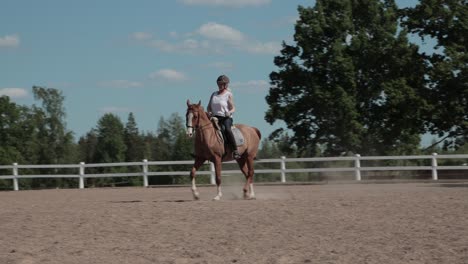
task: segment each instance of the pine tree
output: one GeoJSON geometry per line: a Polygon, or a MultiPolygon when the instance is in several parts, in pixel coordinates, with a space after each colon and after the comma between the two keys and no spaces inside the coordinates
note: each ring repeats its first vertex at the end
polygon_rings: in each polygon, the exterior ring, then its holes
{"type": "Polygon", "coordinates": [[[87,132],[85,136],[80,137],[79,142],[78,140],[79,152],[79,157],[80,161],[82,161],[86,163],[97,163],[96,157],[97,141],[98,143],[97,133],[96,129],[92,129],[88,132],[87,132]]]}
{"type": "Polygon", "coordinates": [[[106,113],[108,114],[103,115],[98,122],[97,131],[97,141],[96,158],[96,162],[102,163],[125,162],[125,154],[126,148],[124,140],[124,127],[119,117],[110,113],[106,113]]]}
{"type": "Polygon", "coordinates": [[[130,162],[131,161],[141,161],[144,159],[145,149],[143,139],[139,132],[133,113],[129,113],[127,122],[125,126],[124,134],[126,149],[125,156],[125,160],[130,162]]]}

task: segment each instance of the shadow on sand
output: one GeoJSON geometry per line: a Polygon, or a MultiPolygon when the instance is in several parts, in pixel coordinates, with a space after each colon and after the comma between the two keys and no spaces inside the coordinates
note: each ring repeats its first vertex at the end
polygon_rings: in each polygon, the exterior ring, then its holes
{"type": "Polygon", "coordinates": [[[440,184],[439,187],[443,187],[454,188],[456,187],[461,188],[459,187],[464,188],[468,188],[468,183],[450,183],[448,184],[440,184]]]}
{"type": "MultiPolygon", "coordinates": [[[[176,200],[155,200],[151,202],[159,203],[161,202],[176,203],[191,202],[195,200],[184,200],[178,199],[176,200]]],[[[124,204],[129,203],[141,203],[145,201],[139,200],[123,200],[121,201],[108,201],[111,203],[120,203],[124,204]]]]}

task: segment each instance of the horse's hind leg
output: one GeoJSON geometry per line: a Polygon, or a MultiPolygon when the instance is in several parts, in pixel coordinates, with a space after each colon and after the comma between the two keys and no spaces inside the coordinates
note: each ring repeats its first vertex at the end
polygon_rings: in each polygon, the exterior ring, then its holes
{"type": "Polygon", "coordinates": [[[195,161],[195,162],[191,170],[190,175],[192,184],[192,188],[191,188],[193,196],[195,200],[199,200],[199,193],[196,186],[196,180],[195,182],[196,176],[196,172],[201,166],[204,162],[205,160],[200,159],[196,158],[195,161]]]}
{"type": "Polygon", "coordinates": [[[241,171],[244,175],[246,179],[245,185],[244,185],[243,189],[243,193],[244,199],[247,199],[248,197],[248,190],[249,192],[248,185],[248,180],[247,182],[248,176],[248,170],[245,157],[240,159],[238,159],[237,162],[241,171]]]}
{"type": "Polygon", "coordinates": [[[253,159],[250,166],[248,158],[243,158],[238,160],[238,163],[240,168],[242,172],[245,176],[246,177],[246,181],[243,190],[244,195],[244,199],[255,199],[255,195],[253,187],[253,159]]]}
{"type": "Polygon", "coordinates": [[[249,195],[248,199],[256,199],[253,183],[254,169],[254,158],[252,157],[248,157],[247,160],[247,166],[248,170],[247,183],[249,187],[249,195]]]}

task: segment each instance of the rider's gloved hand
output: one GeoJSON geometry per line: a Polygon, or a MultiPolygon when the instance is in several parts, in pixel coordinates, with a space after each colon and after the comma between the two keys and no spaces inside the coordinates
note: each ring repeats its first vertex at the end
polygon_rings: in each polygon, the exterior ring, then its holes
{"type": "Polygon", "coordinates": [[[232,113],[228,112],[226,112],[225,115],[227,117],[231,117],[232,115],[232,113]]]}

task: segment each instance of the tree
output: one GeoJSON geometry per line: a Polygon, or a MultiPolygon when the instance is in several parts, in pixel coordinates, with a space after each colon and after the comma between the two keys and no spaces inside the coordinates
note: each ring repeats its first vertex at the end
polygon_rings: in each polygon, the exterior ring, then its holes
{"type": "MultiPolygon", "coordinates": [[[[274,63],[280,70],[270,73],[271,87],[266,99],[269,107],[264,118],[271,124],[278,120],[284,120],[288,129],[293,133],[288,142],[297,146],[299,151],[313,154],[320,150],[326,155],[337,155],[348,152],[364,154],[387,154],[393,152],[404,152],[412,148],[416,149],[420,140],[420,134],[424,132],[424,122],[423,117],[428,109],[425,99],[424,61],[419,56],[417,46],[409,43],[405,30],[398,32],[397,8],[393,0],[380,1],[376,0],[353,1],[349,0],[317,0],[314,7],[298,7],[299,19],[296,25],[294,38],[296,45],[283,44],[280,56],[275,57],[274,63]]],[[[272,133],[271,138],[278,138],[286,133],[282,128],[272,133]]]]}
{"type": "MultiPolygon", "coordinates": [[[[193,143],[185,134],[184,120],[176,113],[172,113],[168,120],[163,117],[160,118],[156,135],[152,143],[152,158],[155,160],[182,160],[191,159],[191,154],[193,151],[193,143]]],[[[161,176],[150,179],[150,184],[169,184],[183,181],[183,179],[179,177],[169,176],[161,176]]],[[[184,170],[186,166],[168,166],[163,169],[166,170],[184,170]]]]}
{"type": "Polygon", "coordinates": [[[78,140],[79,156],[79,160],[84,162],[87,163],[95,163],[96,161],[96,153],[98,138],[96,129],[92,129],[84,136],[80,137],[79,142],[78,140]]]}
{"type": "Polygon", "coordinates": [[[10,101],[9,97],[5,96],[0,96],[0,101],[0,164],[11,164],[14,162],[19,162],[23,161],[23,156],[21,152],[21,141],[25,139],[20,137],[23,135],[23,130],[21,126],[22,113],[22,109],[13,102],[10,101]]]}
{"type": "Polygon", "coordinates": [[[435,46],[436,51],[431,54],[421,54],[428,61],[428,71],[429,87],[431,92],[429,100],[433,106],[433,110],[427,122],[430,132],[443,137],[441,141],[446,140],[446,147],[457,148],[468,141],[468,14],[467,0],[422,0],[414,7],[405,9],[401,12],[403,24],[411,33],[417,34],[423,39],[434,39],[438,42],[435,46]]]}
{"type": "Polygon", "coordinates": [[[36,113],[35,118],[37,128],[39,132],[39,139],[42,144],[40,158],[39,162],[42,164],[49,164],[68,163],[72,161],[71,159],[73,151],[73,136],[72,132],[67,130],[65,121],[66,117],[65,110],[63,103],[65,98],[59,90],[51,88],[46,88],[37,86],[33,86],[34,99],[42,101],[42,108],[33,107],[33,109],[36,113]]]}
{"type": "MultiPolygon", "coordinates": [[[[32,107],[33,114],[31,120],[33,123],[36,131],[33,133],[35,137],[34,141],[38,143],[38,159],[36,162],[40,164],[55,164],[72,163],[76,162],[75,153],[75,146],[72,132],[66,129],[66,116],[63,104],[65,98],[60,90],[36,86],[32,87],[35,100],[40,100],[42,104],[42,109],[34,105],[32,107]]],[[[67,186],[74,184],[74,179],[32,179],[33,187],[41,186],[40,187],[67,186]]],[[[39,173],[66,173],[66,169],[44,169],[39,173]]]]}
{"type": "Polygon", "coordinates": [[[106,113],[98,121],[97,134],[96,162],[103,163],[123,162],[125,160],[125,156],[126,146],[124,140],[124,126],[119,117],[110,113],[106,113]]]}
{"type": "Polygon", "coordinates": [[[154,160],[153,154],[153,145],[155,144],[154,142],[156,141],[156,137],[153,133],[149,132],[145,132],[140,135],[142,139],[144,146],[144,157],[149,160],[154,160]]]}
{"type": "Polygon", "coordinates": [[[144,156],[145,152],[145,148],[142,136],[140,135],[133,113],[129,113],[127,122],[124,131],[124,136],[126,148],[125,159],[127,161],[141,161],[145,158],[144,156]]]}
{"type": "Polygon", "coordinates": [[[152,148],[152,158],[155,160],[170,160],[171,153],[171,135],[169,125],[165,120],[164,117],[161,117],[158,123],[158,128],[157,130],[156,137],[154,140],[152,148]]]}
{"type": "MultiPolygon", "coordinates": [[[[124,126],[119,117],[110,113],[106,113],[98,121],[96,132],[97,134],[97,140],[95,156],[95,162],[100,163],[113,163],[124,162],[126,148],[124,138],[124,126]]],[[[91,185],[105,185],[109,184],[113,185],[122,183],[128,185],[129,179],[125,177],[115,177],[111,179],[108,178],[104,179],[93,179],[91,185]]],[[[119,167],[109,167],[98,170],[99,173],[118,173],[125,172],[127,168],[119,167]]]]}
{"type": "Polygon", "coordinates": [[[176,113],[172,113],[168,120],[163,117],[161,117],[158,123],[158,127],[156,135],[155,145],[153,147],[153,158],[157,160],[170,160],[179,159],[185,157],[189,157],[190,153],[191,145],[191,141],[186,137],[185,133],[184,120],[176,113]],[[177,151],[175,145],[182,147],[184,150],[178,149],[177,151]]]}
{"type": "Polygon", "coordinates": [[[259,150],[258,157],[261,159],[278,158],[282,156],[284,156],[284,154],[280,151],[277,143],[273,141],[271,141],[265,138],[265,139],[262,140],[261,147],[259,150]]]}
{"type": "Polygon", "coordinates": [[[266,138],[262,140],[261,146],[258,156],[263,159],[268,158],[278,158],[282,156],[291,157],[297,157],[297,148],[289,144],[290,138],[288,135],[282,135],[275,140],[271,140],[266,138]]]}
{"type": "MultiPolygon", "coordinates": [[[[74,153],[75,145],[73,142],[73,134],[66,129],[65,116],[65,111],[63,105],[64,97],[61,92],[55,89],[33,86],[33,92],[36,100],[41,100],[42,107],[33,106],[29,108],[24,106],[18,106],[10,101],[8,97],[4,96],[0,98],[0,162],[6,164],[14,162],[32,164],[56,164],[76,162],[74,153]]],[[[62,186],[71,184],[73,179],[61,179],[57,180],[45,179],[35,179],[27,181],[22,180],[20,184],[27,188],[41,186],[45,187],[50,186],[62,186]]],[[[23,173],[36,173],[38,174],[59,173],[65,169],[44,169],[39,171],[33,169],[31,170],[23,170],[23,173]]]]}

